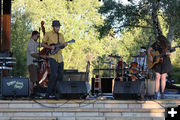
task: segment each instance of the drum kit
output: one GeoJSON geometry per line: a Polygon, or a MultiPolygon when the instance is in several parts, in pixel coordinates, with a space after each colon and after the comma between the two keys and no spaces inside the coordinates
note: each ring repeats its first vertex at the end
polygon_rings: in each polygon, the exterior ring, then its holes
{"type": "MultiPolygon", "coordinates": [[[[141,66],[142,68],[142,66],[137,63],[139,62],[132,62],[128,65],[127,63],[123,61],[123,57],[116,55],[111,55],[113,54],[109,55],[108,56],[108,57],[116,59],[117,62],[115,62],[116,64],[114,68],[110,68],[104,69],[102,68],[94,69],[94,71],[106,70],[113,71],[111,70],[115,71],[115,78],[120,80],[121,81],[131,81],[135,82],[136,80],[145,78],[146,79],[151,79],[152,76],[151,71],[145,70],[140,69],[141,66]]],[[[105,63],[110,64],[114,62],[112,62],[110,61],[106,62],[108,61],[104,62],[105,63]]],[[[136,55],[138,56],[133,56],[134,58],[137,57],[142,57],[144,56],[136,55]]],[[[145,65],[147,64],[143,64],[143,68],[144,66],[145,65]]]]}
{"type": "MultiPolygon", "coordinates": [[[[16,59],[12,57],[0,56],[0,88],[1,88],[1,85],[2,79],[4,76],[8,76],[9,73],[13,68],[16,63],[16,59]]],[[[0,89],[0,93],[1,93],[1,89],[0,89]]]]}

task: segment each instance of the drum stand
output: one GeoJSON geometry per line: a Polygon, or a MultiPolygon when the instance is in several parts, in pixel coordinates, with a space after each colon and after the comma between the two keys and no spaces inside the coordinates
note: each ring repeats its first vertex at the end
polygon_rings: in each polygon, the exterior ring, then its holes
{"type": "Polygon", "coordinates": [[[0,98],[2,95],[2,88],[3,84],[2,86],[3,72],[5,70],[12,70],[12,67],[5,66],[8,65],[14,65],[16,62],[12,60],[15,60],[15,58],[9,57],[0,57],[0,64],[2,64],[0,67],[0,98]]]}

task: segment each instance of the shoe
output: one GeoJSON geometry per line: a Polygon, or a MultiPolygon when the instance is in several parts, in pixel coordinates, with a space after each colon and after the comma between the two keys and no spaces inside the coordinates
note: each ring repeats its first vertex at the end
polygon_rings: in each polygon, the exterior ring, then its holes
{"type": "Polygon", "coordinates": [[[165,98],[164,93],[161,93],[161,99],[164,99],[165,98]]]}
{"type": "Polygon", "coordinates": [[[57,97],[53,94],[48,94],[46,93],[44,97],[44,99],[55,99],[57,97]]]}
{"type": "Polygon", "coordinates": [[[154,98],[155,99],[159,98],[158,97],[158,93],[155,93],[154,98]]]}

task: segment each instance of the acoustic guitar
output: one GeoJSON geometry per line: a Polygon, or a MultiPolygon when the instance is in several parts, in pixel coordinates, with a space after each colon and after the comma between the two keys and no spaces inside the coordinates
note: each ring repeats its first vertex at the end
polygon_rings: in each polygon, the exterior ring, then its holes
{"type": "MultiPolygon", "coordinates": [[[[148,69],[152,69],[157,64],[160,63],[160,62],[162,59],[161,59],[164,55],[166,55],[166,52],[164,52],[160,54],[158,51],[152,52],[150,53],[150,55],[147,56],[147,67],[148,69]],[[152,56],[153,57],[153,61],[150,60],[150,58],[152,56]],[[150,55],[152,55],[150,56],[150,55]]],[[[175,48],[180,47],[180,46],[173,47],[171,50],[169,50],[169,52],[174,52],[175,51],[175,48]]]]}
{"type": "MultiPolygon", "coordinates": [[[[63,44],[58,43],[56,44],[51,44],[50,46],[54,45],[55,47],[55,49],[53,50],[48,49],[47,52],[51,55],[52,55],[56,54],[63,45],[63,44]]],[[[73,39],[71,40],[64,43],[75,43],[75,40],[73,39]]]]}

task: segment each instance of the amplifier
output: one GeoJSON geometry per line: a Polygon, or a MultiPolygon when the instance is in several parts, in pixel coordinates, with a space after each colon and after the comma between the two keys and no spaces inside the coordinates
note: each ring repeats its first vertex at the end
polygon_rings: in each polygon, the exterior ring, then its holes
{"type": "Polygon", "coordinates": [[[14,97],[23,96],[29,96],[29,78],[19,77],[4,77],[2,80],[2,96],[10,96],[14,97]]]}

